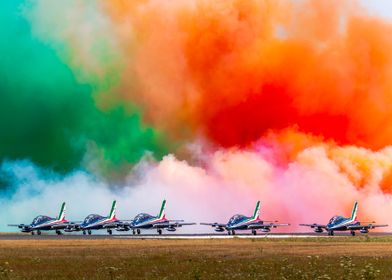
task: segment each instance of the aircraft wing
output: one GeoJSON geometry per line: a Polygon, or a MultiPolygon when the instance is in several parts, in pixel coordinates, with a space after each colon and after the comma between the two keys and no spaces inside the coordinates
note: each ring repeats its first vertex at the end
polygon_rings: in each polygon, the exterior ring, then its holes
{"type": "Polygon", "coordinates": [[[77,231],[81,230],[81,226],[82,222],[80,221],[71,221],[73,222],[68,222],[66,228],[71,231],[77,231]]]}
{"type": "Polygon", "coordinates": [[[6,226],[18,227],[20,228],[26,225],[23,224],[9,224],[6,226]]]}
{"type": "Polygon", "coordinates": [[[69,223],[62,223],[60,224],[56,224],[51,226],[51,229],[63,229],[69,226],[69,223]]]}
{"type": "Polygon", "coordinates": [[[226,226],[226,224],[216,223],[200,223],[200,225],[205,225],[215,227],[221,228],[225,228],[226,226]]]}
{"type": "Polygon", "coordinates": [[[276,228],[282,226],[288,226],[291,224],[285,223],[265,223],[261,224],[261,223],[259,224],[252,224],[247,227],[250,229],[259,229],[272,228],[276,228]]]}
{"type": "Polygon", "coordinates": [[[365,225],[355,225],[347,226],[347,229],[352,230],[362,230],[360,229],[367,230],[372,229],[380,227],[388,227],[388,225],[386,224],[367,224],[365,225]]]}
{"type": "Polygon", "coordinates": [[[197,223],[185,222],[181,222],[177,221],[173,222],[174,221],[170,221],[168,222],[161,223],[155,224],[152,226],[155,228],[169,228],[180,227],[188,225],[194,225],[197,223]]]}
{"type": "Polygon", "coordinates": [[[114,222],[105,223],[103,226],[103,228],[117,228],[117,227],[125,225],[123,222],[119,221],[112,221],[114,222]]]}
{"type": "Polygon", "coordinates": [[[318,228],[325,229],[327,228],[326,225],[318,224],[315,223],[311,224],[299,224],[299,226],[305,226],[313,228],[318,228]]]}

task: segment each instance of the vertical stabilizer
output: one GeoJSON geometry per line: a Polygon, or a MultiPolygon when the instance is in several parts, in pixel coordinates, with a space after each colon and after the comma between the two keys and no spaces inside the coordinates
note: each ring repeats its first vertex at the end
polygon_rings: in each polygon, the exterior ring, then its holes
{"type": "Polygon", "coordinates": [[[160,211],[158,217],[160,219],[166,218],[165,217],[165,212],[166,200],[163,200],[160,211]]]}
{"type": "Polygon", "coordinates": [[[65,221],[65,216],[66,204],[67,203],[63,202],[58,216],[58,220],[61,221],[65,221]]]}
{"type": "Polygon", "coordinates": [[[108,218],[112,220],[112,219],[116,219],[116,200],[114,200],[112,204],[111,210],[109,214],[108,218]]]}
{"type": "Polygon", "coordinates": [[[351,219],[352,221],[356,220],[358,207],[358,203],[359,202],[355,201],[352,212],[351,217],[351,219]]]}
{"type": "Polygon", "coordinates": [[[260,201],[257,201],[253,216],[252,215],[252,219],[257,219],[259,218],[260,206],[260,201]]]}

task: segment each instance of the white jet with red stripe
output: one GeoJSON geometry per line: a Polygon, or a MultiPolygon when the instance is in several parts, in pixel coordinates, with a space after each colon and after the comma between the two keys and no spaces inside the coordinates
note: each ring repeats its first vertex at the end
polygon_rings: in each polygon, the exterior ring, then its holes
{"type": "Polygon", "coordinates": [[[142,229],[157,229],[158,234],[162,235],[162,230],[165,229],[170,232],[176,231],[176,228],[181,227],[187,225],[193,225],[196,223],[189,222],[185,222],[182,220],[168,220],[165,215],[166,200],[163,200],[159,214],[157,216],[153,216],[149,214],[145,213],[141,213],[135,216],[135,217],[129,225],[130,228],[132,228],[133,234],[140,234],[142,229]]]}
{"type": "Polygon", "coordinates": [[[241,214],[237,214],[231,217],[226,224],[222,223],[199,223],[202,225],[206,225],[214,227],[216,232],[222,232],[226,230],[228,234],[235,235],[237,230],[251,230],[252,234],[255,235],[257,234],[257,230],[266,233],[270,232],[272,228],[276,228],[282,226],[290,226],[286,223],[277,223],[277,221],[273,222],[269,221],[264,221],[260,219],[260,201],[257,201],[255,209],[253,214],[250,218],[241,214]]]}
{"type": "Polygon", "coordinates": [[[61,206],[59,214],[57,218],[53,218],[44,215],[40,215],[34,218],[31,224],[11,224],[7,225],[17,227],[22,230],[20,232],[28,233],[30,232],[33,236],[36,232],[40,236],[42,231],[50,231],[54,230],[58,235],[62,234],[61,230],[69,231],[71,224],[65,218],[66,203],[64,201],[61,206]]]}
{"type": "Polygon", "coordinates": [[[74,231],[83,231],[84,236],[87,232],[90,236],[92,234],[92,230],[97,230],[106,229],[109,234],[111,235],[112,233],[112,229],[115,229],[119,227],[122,223],[122,222],[117,219],[116,216],[116,200],[112,201],[112,206],[109,215],[106,217],[96,214],[91,214],[86,217],[83,222],[78,224],[74,224],[74,231]]]}
{"type": "Polygon", "coordinates": [[[376,222],[367,223],[369,222],[359,222],[357,219],[358,206],[358,202],[355,202],[353,208],[351,216],[347,218],[338,215],[334,216],[329,220],[328,224],[319,224],[315,223],[311,224],[300,224],[300,226],[306,226],[312,228],[317,233],[322,233],[323,231],[327,231],[329,236],[333,236],[335,231],[350,231],[351,235],[354,236],[356,235],[356,231],[360,231],[362,233],[368,233],[370,229],[373,229],[379,227],[385,227],[389,226],[385,224],[381,225],[373,224],[376,222]]]}

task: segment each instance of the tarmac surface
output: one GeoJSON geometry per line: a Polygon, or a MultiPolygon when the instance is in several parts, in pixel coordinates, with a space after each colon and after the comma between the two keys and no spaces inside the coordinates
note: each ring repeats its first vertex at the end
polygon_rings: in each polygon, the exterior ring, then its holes
{"type": "MultiPolygon", "coordinates": [[[[126,234],[115,234],[111,235],[105,234],[98,234],[86,235],[74,233],[58,235],[50,233],[42,233],[42,235],[35,235],[19,233],[9,233],[5,234],[0,234],[0,241],[5,240],[62,240],[88,240],[121,239],[221,239],[244,238],[315,238],[319,237],[332,238],[325,233],[318,234],[312,233],[273,233],[253,235],[251,234],[237,234],[233,236],[221,233],[203,234],[164,234],[160,235],[156,234],[142,234],[138,235],[126,234]]],[[[371,236],[392,236],[392,233],[377,233],[366,234],[371,236]]],[[[335,233],[335,236],[350,236],[350,233],[335,233]]],[[[357,234],[357,236],[361,236],[365,234],[357,234]]]]}

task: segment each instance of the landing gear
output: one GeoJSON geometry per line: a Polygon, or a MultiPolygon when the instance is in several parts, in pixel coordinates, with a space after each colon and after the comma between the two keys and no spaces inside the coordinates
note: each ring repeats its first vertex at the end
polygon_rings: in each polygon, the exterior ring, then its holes
{"type": "Polygon", "coordinates": [[[135,235],[135,230],[132,230],[132,234],[135,235]]]}
{"type": "Polygon", "coordinates": [[[162,235],[162,231],[163,230],[159,229],[157,231],[159,235],[162,235]]]}
{"type": "Polygon", "coordinates": [[[59,235],[61,235],[62,234],[60,230],[56,230],[56,234],[59,235]]]}
{"type": "Polygon", "coordinates": [[[229,235],[231,235],[231,231],[229,229],[227,233],[229,235]]]}
{"type": "Polygon", "coordinates": [[[38,235],[41,235],[41,231],[39,229],[37,232],[38,235]]]}
{"type": "Polygon", "coordinates": [[[88,235],[91,235],[92,234],[91,230],[88,230],[88,235]]]}
{"type": "Polygon", "coordinates": [[[328,233],[329,236],[334,236],[334,231],[333,230],[329,230],[328,233]]]}
{"type": "Polygon", "coordinates": [[[253,235],[257,235],[257,233],[255,229],[253,229],[252,232],[253,235]]]}
{"type": "Polygon", "coordinates": [[[355,231],[352,231],[350,232],[352,236],[355,236],[356,235],[355,231]]]}
{"type": "Polygon", "coordinates": [[[139,236],[141,232],[140,229],[137,229],[137,233],[139,236]]]}
{"type": "Polygon", "coordinates": [[[32,230],[31,235],[35,235],[34,230],[33,232],[32,230]]]}
{"type": "Polygon", "coordinates": [[[112,230],[108,229],[107,231],[109,235],[112,235],[112,230]]]}
{"type": "Polygon", "coordinates": [[[236,234],[234,229],[233,231],[232,229],[232,235],[235,235],[236,234]]]}
{"type": "Polygon", "coordinates": [[[83,235],[86,235],[86,231],[84,229],[83,231],[83,235]]]}

